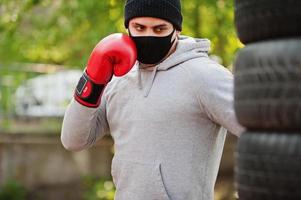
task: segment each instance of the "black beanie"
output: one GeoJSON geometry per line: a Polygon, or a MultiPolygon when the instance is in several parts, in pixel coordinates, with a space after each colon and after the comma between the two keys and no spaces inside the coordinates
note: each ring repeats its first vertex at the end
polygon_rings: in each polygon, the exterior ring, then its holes
{"type": "Polygon", "coordinates": [[[173,24],[177,30],[181,31],[182,29],[182,23],[181,4],[180,0],[127,0],[125,5],[124,16],[125,20],[124,24],[127,29],[129,25],[129,21],[133,18],[138,17],[153,17],[163,19],[173,24]]]}

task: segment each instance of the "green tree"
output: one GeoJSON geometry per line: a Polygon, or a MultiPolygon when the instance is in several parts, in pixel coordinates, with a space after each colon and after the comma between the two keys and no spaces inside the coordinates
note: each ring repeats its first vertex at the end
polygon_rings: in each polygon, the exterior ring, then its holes
{"type": "MultiPolygon", "coordinates": [[[[123,24],[123,11],[124,1],[116,0],[96,1],[64,0],[0,0],[0,44],[2,48],[0,50],[0,59],[2,63],[6,61],[62,64],[71,66],[82,67],[84,66],[91,50],[100,39],[113,32],[125,32],[123,24]]],[[[182,34],[197,37],[201,37],[210,39],[212,43],[212,52],[223,59],[223,64],[227,66],[231,64],[236,50],[242,46],[236,37],[233,20],[233,1],[219,0],[182,0],[184,20],[184,26],[182,34]]]]}

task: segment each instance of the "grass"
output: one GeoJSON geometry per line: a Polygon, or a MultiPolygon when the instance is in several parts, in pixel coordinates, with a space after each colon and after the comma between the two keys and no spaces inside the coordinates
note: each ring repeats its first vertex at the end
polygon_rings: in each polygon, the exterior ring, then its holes
{"type": "Polygon", "coordinates": [[[7,120],[9,119],[4,119],[0,120],[0,125],[1,131],[0,133],[7,133],[12,134],[16,133],[21,134],[60,134],[61,130],[62,122],[62,118],[26,118],[21,119],[13,118],[15,119],[7,120]]]}

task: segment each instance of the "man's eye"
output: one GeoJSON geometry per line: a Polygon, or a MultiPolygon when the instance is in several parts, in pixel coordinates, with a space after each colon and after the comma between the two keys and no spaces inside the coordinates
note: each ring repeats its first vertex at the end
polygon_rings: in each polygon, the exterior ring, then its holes
{"type": "Polygon", "coordinates": [[[144,29],[142,28],[144,27],[138,26],[137,25],[136,30],[140,31],[144,29]]]}
{"type": "Polygon", "coordinates": [[[166,30],[166,28],[155,28],[155,32],[160,33],[166,30]]]}

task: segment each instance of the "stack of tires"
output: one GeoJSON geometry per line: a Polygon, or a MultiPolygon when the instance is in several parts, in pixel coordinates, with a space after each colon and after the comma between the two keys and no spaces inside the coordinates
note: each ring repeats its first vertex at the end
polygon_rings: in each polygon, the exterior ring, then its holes
{"type": "Polygon", "coordinates": [[[235,110],[239,123],[248,129],[239,139],[235,155],[236,162],[235,171],[235,182],[240,200],[301,200],[301,82],[301,0],[235,0],[235,24],[239,38],[246,46],[238,52],[234,67],[235,85],[235,110]]]}

